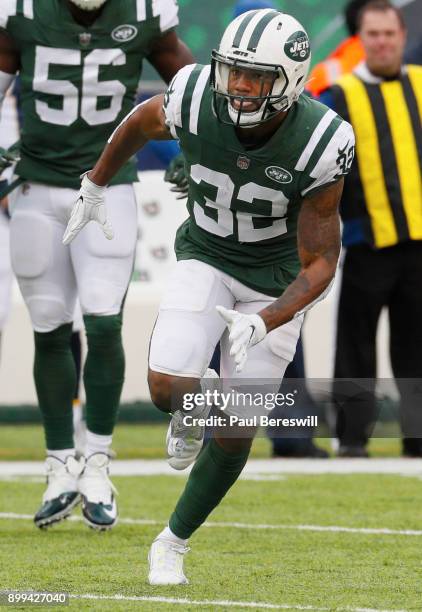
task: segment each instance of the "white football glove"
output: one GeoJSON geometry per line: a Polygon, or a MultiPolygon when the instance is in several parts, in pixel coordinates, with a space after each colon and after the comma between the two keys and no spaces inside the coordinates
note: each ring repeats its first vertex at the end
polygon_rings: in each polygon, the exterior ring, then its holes
{"type": "Polygon", "coordinates": [[[233,357],[236,364],[236,372],[241,372],[247,360],[247,349],[263,340],[267,333],[266,325],[261,317],[257,314],[245,314],[232,310],[227,309],[222,306],[216,306],[217,310],[226,323],[229,330],[229,340],[231,345],[230,354],[233,357]]]}
{"type": "Polygon", "coordinates": [[[70,243],[89,221],[93,220],[99,223],[104,234],[107,239],[112,239],[114,234],[111,224],[107,220],[106,210],[104,200],[105,186],[99,186],[94,183],[88,178],[87,174],[84,174],[82,179],[81,188],[76,202],[72,210],[68,224],[63,237],[63,244],[66,245],[70,243]]]}

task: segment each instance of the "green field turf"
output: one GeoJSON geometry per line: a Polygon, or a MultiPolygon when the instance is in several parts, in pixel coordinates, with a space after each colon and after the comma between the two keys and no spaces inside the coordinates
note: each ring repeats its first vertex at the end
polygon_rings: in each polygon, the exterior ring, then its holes
{"type": "MultiPolygon", "coordinates": [[[[113,449],[119,459],[140,459],[165,458],[164,444],[166,429],[166,425],[159,425],[119,424],[116,428],[113,443],[113,449]]],[[[0,460],[43,460],[45,456],[42,426],[36,425],[2,425],[0,427],[0,460]]],[[[399,456],[399,441],[394,438],[373,438],[370,445],[370,451],[373,456],[383,457],[388,456],[399,456]]],[[[266,458],[270,456],[271,450],[270,442],[265,437],[258,437],[254,443],[252,456],[258,458],[266,458]]],[[[326,439],[318,439],[317,444],[330,451],[330,441],[326,439]]]]}
{"type": "MultiPolygon", "coordinates": [[[[93,594],[107,596],[181,598],[196,601],[256,602],[284,606],[284,610],[422,610],[422,536],[304,531],[296,529],[242,528],[224,526],[204,527],[193,536],[190,543],[192,550],[186,557],[185,568],[191,584],[179,587],[151,587],[146,583],[147,569],[146,555],[151,541],[164,524],[184,484],[184,477],[164,477],[122,477],[114,479],[118,489],[121,518],[156,520],[157,525],[120,524],[111,532],[101,534],[91,531],[81,522],[65,522],[47,531],[38,531],[29,520],[0,519],[0,589],[63,591],[75,595],[93,594]]],[[[362,528],[422,529],[422,482],[416,478],[381,475],[334,475],[304,476],[286,476],[277,481],[239,481],[209,520],[214,523],[235,521],[249,524],[335,526],[362,528]]],[[[210,604],[198,605],[151,601],[93,601],[71,600],[71,610],[143,610],[154,612],[164,610],[189,611],[262,610],[266,608],[210,604]]],[[[43,483],[24,481],[0,481],[0,511],[33,515],[43,491],[43,483]]]]}

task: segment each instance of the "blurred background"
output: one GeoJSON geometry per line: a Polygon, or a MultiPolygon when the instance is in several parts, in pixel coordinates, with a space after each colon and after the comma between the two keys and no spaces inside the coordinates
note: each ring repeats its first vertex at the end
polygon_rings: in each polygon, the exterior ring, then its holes
{"type": "MultiPolygon", "coordinates": [[[[312,45],[312,64],[314,65],[326,57],[347,34],[343,13],[343,9],[346,4],[346,0],[274,0],[273,3],[278,9],[293,15],[304,25],[310,37],[312,45]]],[[[209,63],[210,52],[217,43],[229,21],[233,18],[233,7],[235,3],[230,0],[214,0],[210,5],[194,0],[178,0],[179,7],[180,23],[178,30],[180,36],[188,45],[200,63],[209,63]]],[[[421,37],[422,0],[398,0],[393,3],[404,11],[410,44],[421,37]]],[[[143,78],[155,81],[156,77],[151,69],[146,67],[143,78]]]]}

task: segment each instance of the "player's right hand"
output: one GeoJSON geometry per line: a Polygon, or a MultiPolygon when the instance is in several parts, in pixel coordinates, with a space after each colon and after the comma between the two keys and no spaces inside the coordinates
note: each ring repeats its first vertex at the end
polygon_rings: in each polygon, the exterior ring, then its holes
{"type": "Polygon", "coordinates": [[[216,305],[216,309],[225,322],[229,331],[230,353],[236,364],[236,372],[240,373],[243,369],[247,360],[247,353],[249,348],[255,345],[263,340],[267,334],[267,330],[264,320],[257,314],[247,314],[228,309],[220,305],[216,305]]]}
{"type": "Polygon", "coordinates": [[[104,234],[107,239],[112,239],[114,234],[111,224],[107,220],[107,216],[104,199],[106,187],[97,185],[90,180],[86,174],[84,174],[79,195],[77,200],[72,210],[68,224],[63,237],[63,244],[67,245],[74,239],[87,223],[92,220],[98,222],[104,234]]]}
{"type": "Polygon", "coordinates": [[[171,161],[164,175],[164,180],[175,185],[170,190],[178,194],[176,199],[182,199],[187,197],[188,193],[188,180],[183,153],[178,153],[171,161]]]}

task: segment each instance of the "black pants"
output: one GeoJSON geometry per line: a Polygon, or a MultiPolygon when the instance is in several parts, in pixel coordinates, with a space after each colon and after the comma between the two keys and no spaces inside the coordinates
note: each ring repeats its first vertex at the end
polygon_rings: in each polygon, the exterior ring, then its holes
{"type": "Polygon", "coordinates": [[[365,245],[356,245],[348,248],[345,257],[338,312],[335,366],[335,378],[359,378],[372,379],[349,402],[344,400],[345,387],[336,382],[334,388],[340,391],[337,406],[337,435],[343,445],[359,445],[366,444],[377,416],[374,393],[376,373],[376,331],[381,311],[384,306],[388,307],[390,330],[390,353],[392,368],[401,396],[401,424],[404,438],[422,437],[422,432],[418,420],[422,423],[422,410],[421,395],[417,398],[405,378],[422,378],[422,241],[410,241],[376,251],[365,245]]]}

